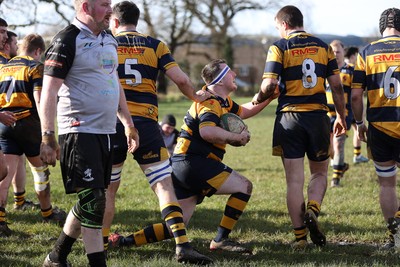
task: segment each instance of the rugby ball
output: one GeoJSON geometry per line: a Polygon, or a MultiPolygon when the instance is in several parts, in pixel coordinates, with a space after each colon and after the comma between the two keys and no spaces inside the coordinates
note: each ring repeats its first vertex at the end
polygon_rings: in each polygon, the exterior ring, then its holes
{"type": "Polygon", "coordinates": [[[241,133],[246,126],[242,119],[240,117],[233,113],[224,113],[220,118],[220,126],[227,131],[235,133],[241,133]]]}

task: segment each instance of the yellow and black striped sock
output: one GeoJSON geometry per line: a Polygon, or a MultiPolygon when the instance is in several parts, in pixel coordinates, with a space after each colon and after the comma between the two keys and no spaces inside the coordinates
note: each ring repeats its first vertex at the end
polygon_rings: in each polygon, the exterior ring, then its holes
{"type": "Polygon", "coordinates": [[[131,245],[139,246],[164,240],[169,239],[173,237],[170,233],[167,226],[165,222],[163,223],[159,223],[148,226],[138,231],[133,234],[126,237],[122,240],[121,241],[121,245],[124,246],[133,246],[131,245]]]}
{"type": "Polygon", "coordinates": [[[226,204],[225,211],[218,228],[217,235],[214,240],[219,243],[222,239],[227,238],[243,212],[249,200],[251,195],[246,194],[242,193],[235,193],[230,196],[226,204]]]}
{"type": "Polygon", "coordinates": [[[306,226],[300,226],[302,227],[295,228],[293,229],[296,241],[305,240],[307,240],[307,230],[306,226]]]}
{"type": "Polygon", "coordinates": [[[361,153],[361,146],[357,146],[356,148],[355,146],[353,150],[354,156],[359,156],[361,153]]]}
{"type": "Polygon", "coordinates": [[[25,190],[22,192],[14,192],[14,204],[19,205],[17,206],[22,206],[24,204],[25,200],[25,190]]]}
{"type": "Polygon", "coordinates": [[[320,205],[317,201],[313,200],[310,200],[307,204],[307,210],[310,209],[314,212],[314,213],[318,218],[318,216],[320,212],[320,205]]]}
{"type": "Polygon", "coordinates": [[[0,207],[0,225],[2,225],[6,224],[6,211],[4,207],[0,207]]]}
{"type": "Polygon", "coordinates": [[[337,169],[333,169],[333,171],[332,178],[335,179],[335,178],[340,179],[343,175],[343,170],[337,169]]]}
{"type": "Polygon", "coordinates": [[[52,215],[53,213],[53,209],[51,205],[48,209],[41,209],[41,214],[43,218],[46,218],[52,215]]]}
{"type": "Polygon", "coordinates": [[[183,221],[183,217],[182,210],[177,202],[171,202],[161,207],[161,211],[162,217],[166,223],[166,225],[170,228],[175,239],[176,245],[179,246],[183,246],[188,244],[189,242],[186,233],[186,229],[185,225],[183,221]]]}
{"type": "Polygon", "coordinates": [[[110,231],[110,228],[102,228],[103,241],[104,251],[107,251],[108,249],[108,239],[110,231]]]}

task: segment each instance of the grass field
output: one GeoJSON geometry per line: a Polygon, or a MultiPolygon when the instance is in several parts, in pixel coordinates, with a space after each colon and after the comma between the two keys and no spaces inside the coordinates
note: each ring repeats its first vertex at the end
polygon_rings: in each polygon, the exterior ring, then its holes
{"type": "MultiPolygon", "coordinates": [[[[250,179],[254,186],[253,194],[245,212],[230,236],[246,243],[254,250],[254,256],[244,256],[227,253],[212,254],[208,250],[209,241],[214,237],[227,197],[218,195],[206,200],[197,209],[188,228],[188,235],[195,247],[215,260],[215,266],[393,266],[399,264],[399,255],[379,249],[385,240],[385,224],[379,207],[378,196],[379,190],[374,169],[371,163],[360,165],[352,165],[352,130],[346,143],[346,161],[350,163],[350,168],[342,182],[343,188],[328,189],[322,208],[320,223],[327,236],[327,246],[323,248],[311,247],[303,252],[293,251],[290,246],[293,236],[285,200],[286,189],[282,164],[279,158],[271,156],[271,140],[275,107],[274,103],[257,116],[246,121],[252,134],[251,142],[245,147],[228,147],[224,162],[250,179]]],[[[13,236],[0,239],[0,266],[40,266],[61,231],[60,227],[41,223],[38,211],[16,212],[12,210],[12,194],[10,190],[8,219],[10,223],[9,227],[16,232],[13,236]]],[[[156,197],[149,188],[146,180],[135,162],[130,157],[123,172],[123,178],[117,201],[117,210],[112,231],[128,234],[154,222],[160,222],[160,214],[156,197]]],[[[174,259],[174,242],[167,241],[136,248],[127,248],[109,251],[108,266],[180,266],[174,259]]],[[[65,196],[58,165],[51,170],[52,195],[53,203],[68,211],[76,201],[76,196],[72,195],[65,196]]],[[[176,114],[179,126],[190,103],[187,101],[160,103],[160,120],[166,112],[176,114]]],[[[77,241],[69,258],[73,266],[86,266],[87,262],[82,241],[77,241]]],[[[35,200],[31,176],[29,172],[27,190],[29,199],[35,200]]],[[[242,103],[251,100],[247,98],[236,98],[237,102],[242,103]]],[[[362,154],[366,154],[364,144],[362,154]]],[[[329,180],[332,173],[330,169],[329,180]]]]}

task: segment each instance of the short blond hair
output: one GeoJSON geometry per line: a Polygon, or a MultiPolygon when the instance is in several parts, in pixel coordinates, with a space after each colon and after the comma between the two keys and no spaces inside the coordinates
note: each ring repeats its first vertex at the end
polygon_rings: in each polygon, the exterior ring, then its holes
{"type": "Polygon", "coordinates": [[[339,40],[333,40],[330,44],[330,46],[342,46],[340,47],[345,48],[344,44],[339,40]]]}

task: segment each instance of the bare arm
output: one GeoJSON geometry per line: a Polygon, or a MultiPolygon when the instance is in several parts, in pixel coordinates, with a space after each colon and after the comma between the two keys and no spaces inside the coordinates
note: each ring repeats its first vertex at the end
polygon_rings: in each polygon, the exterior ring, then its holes
{"type": "Polygon", "coordinates": [[[201,102],[205,100],[210,97],[210,94],[202,90],[196,91],[188,76],[181,70],[179,66],[176,66],[171,68],[166,71],[166,75],[176,84],[181,92],[187,97],[192,100],[196,102],[201,102]]]}
{"type": "Polygon", "coordinates": [[[41,122],[41,126],[42,132],[49,131],[55,131],[55,123],[57,104],[57,95],[60,88],[64,80],[50,76],[45,75],[43,79],[43,84],[41,92],[39,114],[41,122]]]}
{"type": "Polygon", "coordinates": [[[260,103],[261,104],[254,105],[253,102],[249,102],[241,105],[242,109],[242,114],[241,112],[240,116],[242,119],[246,119],[256,115],[257,114],[261,111],[274,99],[276,99],[271,97],[266,100],[260,103]]]}
{"type": "Polygon", "coordinates": [[[59,160],[59,147],[55,137],[55,122],[57,102],[57,95],[60,88],[63,82],[63,79],[61,79],[45,75],[43,79],[43,83],[40,100],[39,113],[41,124],[41,129],[44,134],[42,137],[42,142],[41,146],[40,157],[44,163],[49,164],[55,166],[57,158],[59,160]]]}
{"type": "Polygon", "coordinates": [[[363,90],[361,89],[352,89],[351,93],[352,109],[354,116],[355,121],[362,121],[363,119],[363,90]]]}
{"type": "Polygon", "coordinates": [[[366,136],[367,128],[363,121],[363,90],[361,89],[352,89],[351,96],[353,115],[354,113],[354,118],[356,122],[357,130],[357,135],[360,140],[365,142],[367,140],[366,136]]]}
{"type": "Polygon", "coordinates": [[[345,102],[344,93],[339,73],[334,75],[332,75],[327,78],[332,91],[333,100],[334,102],[337,116],[334,124],[333,133],[337,136],[341,135],[346,133],[345,111],[345,102]]]}
{"type": "Polygon", "coordinates": [[[135,127],[133,122],[128,108],[124,91],[121,85],[119,87],[120,91],[119,108],[117,115],[120,120],[123,124],[125,128],[125,132],[127,139],[128,147],[128,151],[131,153],[135,151],[139,146],[139,137],[137,129],[135,127]]]}
{"type": "Polygon", "coordinates": [[[34,90],[33,95],[35,102],[37,110],[39,111],[40,107],[40,103],[41,91],[39,90],[34,90]]]}
{"type": "Polygon", "coordinates": [[[200,134],[203,139],[208,142],[215,144],[230,144],[236,146],[243,146],[249,142],[250,140],[250,134],[247,129],[247,128],[243,130],[240,134],[229,132],[220,127],[216,126],[206,126],[201,128],[200,129],[200,134]]]}
{"type": "Polygon", "coordinates": [[[258,96],[256,95],[253,99],[252,103],[255,105],[257,105],[263,102],[272,96],[276,93],[278,83],[279,83],[278,79],[270,78],[266,78],[264,79],[263,79],[258,96]]]}

